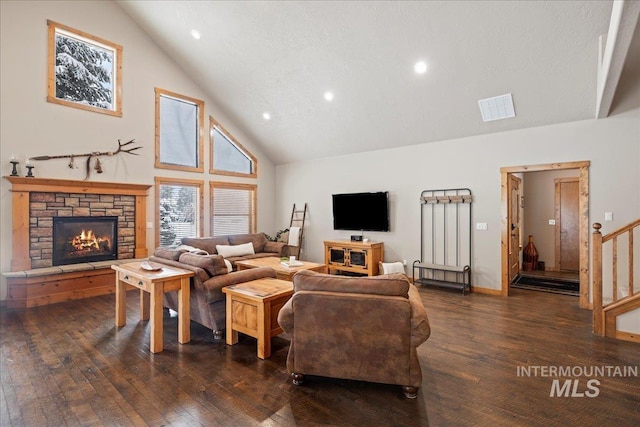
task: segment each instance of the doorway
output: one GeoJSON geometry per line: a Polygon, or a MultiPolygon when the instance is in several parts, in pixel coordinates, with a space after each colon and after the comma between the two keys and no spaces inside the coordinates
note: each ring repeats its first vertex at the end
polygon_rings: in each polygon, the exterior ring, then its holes
{"type": "Polygon", "coordinates": [[[589,186],[589,161],[572,162],[506,167],[501,168],[502,229],[501,234],[502,281],[501,294],[505,296],[509,296],[509,286],[513,277],[513,271],[514,249],[519,252],[520,248],[515,248],[516,240],[512,233],[513,216],[517,210],[513,205],[520,202],[513,195],[513,176],[520,173],[569,169],[578,169],[578,197],[578,265],[580,285],[579,298],[579,305],[583,308],[589,308],[589,265],[588,204],[589,196],[588,192],[589,186]]]}

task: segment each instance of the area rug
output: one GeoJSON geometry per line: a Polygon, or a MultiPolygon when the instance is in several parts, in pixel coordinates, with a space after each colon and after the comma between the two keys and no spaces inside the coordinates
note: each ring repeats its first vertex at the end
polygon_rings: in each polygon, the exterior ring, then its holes
{"type": "Polygon", "coordinates": [[[575,280],[558,279],[546,277],[536,277],[532,276],[518,275],[518,277],[512,282],[511,287],[525,289],[548,292],[574,296],[579,296],[579,281],[575,280]]]}

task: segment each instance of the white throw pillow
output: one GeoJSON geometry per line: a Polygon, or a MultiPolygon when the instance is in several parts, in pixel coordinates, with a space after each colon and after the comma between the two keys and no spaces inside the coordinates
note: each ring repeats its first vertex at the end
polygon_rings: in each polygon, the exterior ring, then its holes
{"type": "Polygon", "coordinates": [[[231,257],[248,255],[255,254],[253,245],[250,241],[249,243],[238,245],[216,245],[216,249],[219,255],[221,255],[224,257],[231,257]]]}
{"type": "Polygon", "coordinates": [[[233,267],[230,261],[226,259],[224,259],[225,265],[227,266],[228,272],[229,273],[231,273],[233,271],[233,267]]]}
{"type": "Polygon", "coordinates": [[[381,263],[382,270],[381,274],[401,273],[405,273],[405,271],[403,263],[398,261],[399,262],[385,263],[381,263]]]}

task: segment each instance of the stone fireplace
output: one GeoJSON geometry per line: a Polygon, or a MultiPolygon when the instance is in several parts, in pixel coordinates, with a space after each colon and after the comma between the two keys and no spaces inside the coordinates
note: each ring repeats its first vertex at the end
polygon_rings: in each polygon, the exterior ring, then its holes
{"type": "Polygon", "coordinates": [[[115,286],[115,274],[110,265],[149,256],[146,244],[146,216],[147,194],[150,185],[16,177],[4,177],[11,183],[13,222],[11,272],[3,273],[7,278],[8,291],[7,300],[9,307],[29,307],[114,292],[115,286]]]}
{"type": "MultiPolygon", "coordinates": [[[[105,218],[110,217],[115,231],[110,246],[116,249],[113,257],[106,257],[101,259],[129,259],[135,257],[136,233],[136,199],[135,195],[119,194],[86,194],[74,192],[29,192],[29,256],[31,260],[31,268],[40,268],[58,265],[86,262],[90,260],[100,261],[95,257],[89,255],[85,260],[76,253],[64,262],[55,259],[54,253],[62,248],[55,246],[61,243],[55,235],[57,225],[70,232],[75,228],[74,224],[80,226],[84,223],[90,222],[97,226],[105,218]],[[65,222],[69,223],[62,227],[65,222]]],[[[100,229],[104,229],[104,225],[100,225],[100,229]]]]}
{"type": "Polygon", "coordinates": [[[114,216],[96,217],[81,216],[77,217],[53,217],[52,260],[54,266],[97,261],[114,260],[118,258],[118,217],[114,216]]]}

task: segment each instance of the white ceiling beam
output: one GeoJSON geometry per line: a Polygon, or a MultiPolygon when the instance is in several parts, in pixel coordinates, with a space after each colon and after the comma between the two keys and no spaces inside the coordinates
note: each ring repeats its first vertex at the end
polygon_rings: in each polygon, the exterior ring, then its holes
{"type": "Polygon", "coordinates": [[[610,111],[617,86],[624,67],[625,62],[633,36],[640,14],[640,1],[630,0],[615,0],[613,4],[609,29],[605,41],[601,35],[600,40],[600,45],[597,82],[596,118],[604,118],[608,116],[610,111]]]}

